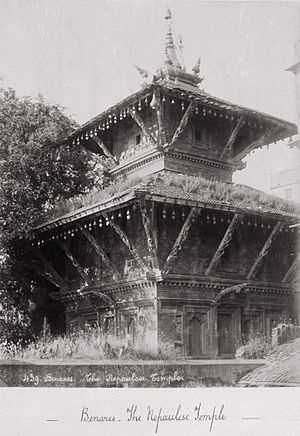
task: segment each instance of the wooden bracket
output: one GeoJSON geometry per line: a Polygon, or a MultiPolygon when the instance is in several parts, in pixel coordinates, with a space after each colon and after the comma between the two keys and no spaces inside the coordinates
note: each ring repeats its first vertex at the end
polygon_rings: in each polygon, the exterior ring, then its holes
{"type": "Polygon", "coordinates": [[[216,306],[224,296],[231,293],[239,293],[249,284],[245,283],[243,283],[241,284],[232,286],[224,289],[216,296],[215,302],[216,306]]]}
{"type": "Polygon", "coordinates": [[[117,163],[117,159],[112,154],[100,138],[96,135],[95,134],[92,138],[96,143],[101,151],[102,151],[107,158],[113,161],[114,165],[118,164],[117,163]]]}
{"type": "Polygon", "coordinates": [[[112,270],[116,279],[121,279],[122,277],[118,270],[114,264],[109,258],[100,244],[93,236],[90,232],[83,228],[78,224],[77,223],[77,228],[81,231],[82,235],[88,240],[95,250],[97,254],[101,257],[104,263],[108,268],[112,270]]]}
{"type": "Polygon", "coordinates": [[[66,291],[70,288],[66,282],[54,268],[52,265],[39,249],[35,247],[31,247],[31,249],[34,254],[39,260],[47,272],[52,276],[59,287],[61,290],[66,291]]]}
{"type": "Polygon", "coordinates": [[[50,271],[45,271],[37,265],[33,263],[23,261],[19,263],[26,268],[31,270],[38,274],[41,277],[58,288],[60,288],[60,286],[57,282],[52,276],[49,272],[50,271]]]}
{"type": "Polygon", "coordinates": [[[139,202],[141,213],[142,221],[146,236],[148,249],[151,259],[152,263],[152,266],[154,270],[158,270],[159,268],[157,253],[157,246],[156,248],[151,221],[149,216],[148,213],[144,196],[143,195],[140,199],[140,204],[139,202]]]}
{"type": "Polygon", "coordinates": [[[232,239],[235,230],[238,225],[243,217],[243,215],[237,214],[235,214],[232,219],[223,237],[221,242],[218,247],[208,267],[205,272],[205,276],[207,276],[216,270],[220,262],[225,250],[229,245],[232,239]]]}
{"type": "Polygon", "coordinates": [[[80,264],[77,260],[73,255],[70,250],[64,242],[59,240],[56,240],[55,242],[64,252],[67,257],[71,262],[73,266],[78,273],[86,283],[88,285],[92,284],[91,283],[89,278],[80,264]]]}
{"type": "Polygon", "coordinates": [[[157,143],[156,139],[148,129],[139,114],[135,111],[134,111],[130,108],[129,107],[129,112],[131,116],[141,129],[146,140],[150,142],[150,143],[157,144],[157,143]]]}
{"type": "Polygon", "coordinates": [[[300,258],[300,254],[297,254],[291,265],[286,273],[283,278],[282,283],[286,284],[289,283],[291,278],[296,271],[298,266],[299,266],[300,258]]]}
{"type": "Polygon", "coordinates": [[[231,134],[220,156],[221,159],[226,153],[228,153],[232,152],[232,147],[237,138],[238,134],[244,123],[244,117],[240,117],[238,120],[236,125],[231,133],[231,134]]]}
{"type": "Polygon", "coordinates": [[[259,147],[261,147],[267,143],[265,142],[271,141],[270,137],[279,129],[277,128],[276,128],[263,134],[258,138],[255,140],[245,148],[239,152],[234,156],[233,157],[235,161],[238,161],[244,158],[250,151],[259,147]]]}
{"type": "Polygon", "coordinates": [[[127,247],[134,258],[143,270],[145,270],[150,273],[152,272],[151,270],[145,263],[138,253],[138,252],[131,242],[129,240],[126,234],[125,233],[113,220],[109,219],[108,215],[104,212],[102,212],[103,217],[108,221],[110,226],[114,229],[119,236],[123,242],[127,247]]]}
{"type": "Polygon", "coordinates": [[[179,137],[183,132],[186,127],[190,117],[192,115],[195,104],[193,101],[191,101],[184,114],[175,132],[171,141],[170,146],[171,146],[177,141],[179,137]]]}
{"type": "Polygon", "coordinates": [[[167,258],[163,268],[163,273],[168,275],[170,267],[175,261],[177,259],[178,253],[182,248],[182,246],[184,242],[187,238],[194,219],[196,216],[200,214],[201,210],[202,209],[197,209],[196,207],[192,207],[180,231],[172,248],[170,253],[167,258]]]}
{"type": "Polygon", "coordinates": [[[252,267],[247,276],[248,280],[254,277],[256,274],[261,264],[264,257],[266,256],[273,241],[276,236],[282,228],[284,224],[284,223],[278,221],[272,230],[261,250],[252,267]]]}

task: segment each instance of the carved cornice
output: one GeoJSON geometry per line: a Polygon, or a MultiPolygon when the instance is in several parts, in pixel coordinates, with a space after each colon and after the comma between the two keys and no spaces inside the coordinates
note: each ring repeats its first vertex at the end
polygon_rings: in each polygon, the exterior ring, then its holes
{"type": "Polygon", "coordinates": [[[156,282],[152,281],[142,280],[137,280],[129,282],[126,281],[112,282],[105,284],[95,284],[92,286],[88,286],[78,292],[77,290],[68,292],[61,296],[60,301],[71,301],[84,299],[88,297],[95,294],[95,292],[99,291],[103,294],[106,294],[110,299],[115,299],[115,295],[124,292],[128,293],[131,291],[156,289],[156,282]]]}
{"type": "MultiPolygon", "coordinates": [[[[209,281],[198,281],[200,282],[185,280],[164,280],[161,282],[157,283],[158,289],[165,288],[170,289],[181,289],[179,288],[187,289],[212,290],[219,291],[229,286],[229,282],[215,282],[213,283],[209,281]]],[[[249,284],[245,287],[247,288],[247,293],[272,294],[290,295],[292,291],[286,287],[265,286],[261,285],[249,284]]],[[[232,281],[231,286],[235,286],[238,284],[232,281]]]]}
{"type": "Polygon", "coordinates": [[[231,171],[235,170],[240,167],[239,166],[238,164],[234,162],[230,163],[221,162],[209,159],[210,158],[203,158],[196,156],[189,155],[177,152],[178,151],[167,151],[165,154],[166,157],[169,157],[187,161],[194,163],[201,164],[211,167],[223,169],[231,171]]]}
{"type": "Polygon", "coordinates": [[[133,157],[132,161],[125,161],[124,164],[118,166],[110,170],[110,174],[114,175],[117,177],[125,175],[130,173],[136,170],[146,166],[158,160],[163,159],[163,153],[158,151],[157,150],[152,148],[150,152],[151,153],[145,153],[144,155],[140,155],[135,158],[133,157]]]}

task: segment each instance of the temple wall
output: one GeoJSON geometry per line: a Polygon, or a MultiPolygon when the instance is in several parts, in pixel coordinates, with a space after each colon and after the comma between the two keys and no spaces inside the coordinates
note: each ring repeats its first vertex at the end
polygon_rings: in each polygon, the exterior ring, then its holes
{"type": "MultiPolygon", "coordinates": [[[[202,209],[201,214],[191,226],[187,237],[177,254],[177,258],[170,268],[170,274],[195,275],[203,275],[210,263],[231,221],[233,214],[221,213],[210,210],[202,209]]],[[[233,278],[239,280],[245,279],[277,221],[273,220],[263,220],[259,218],[245,216],[242,223],[235,230],[232,238],[222,257],[217,270],[213,272],[212,277],[233,278]]],[[[255,279],[266,282],[281,282],[291,263],[292,255],[296,249],[296,243],[292,233],[284,231],[274,238],[267,256],[263,259],[255,279]]],[[[159,246],[158,250],[160,266],[162,268],[173,246],[188,213],[188,209],[183,206],[159,204],[157,208],[157,222],[159,246]],[[162,217],[165,209],[165,218],[162,217]]]]}

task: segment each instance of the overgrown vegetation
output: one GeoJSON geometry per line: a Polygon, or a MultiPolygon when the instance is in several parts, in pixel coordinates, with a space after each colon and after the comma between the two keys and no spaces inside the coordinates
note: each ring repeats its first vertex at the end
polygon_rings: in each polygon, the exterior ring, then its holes
{"type": "Polygon", "coordinates": [[[103,360],[107,359],[124,360],[151,360],[160,357],[155,351],[151,349],[151,343],[145,341],[140,338],[135,338],[134,343],[129,336],[123,338],[117,337],[112,333],[102,334],[97,326],[93,328],[87,325],[82,329],[78,329],[74,332],[63,336],[52,337],[47,322],[44,320],[43,330],[40,336],[32,340],[21,340],[15,341],[3,340],[0,344],[0,359],[13,359],[29,361],[43,359],[64,360],[62,359],[75,360],[79,360],[83,359],[90,360],[103,360]]]}
{"type": "Polygon", "coordinates": [[[249,338],[244,339],[243,337],[241,340],[241,346],[237,349],[236,353],[236,357],[247,359],[260,359],[265,358],[270,351],[272,347],[270,342],[266,336],[260,333],[256,332],[251,334],[249,338]]]}
{"type": "Polygon", "coordinates": [[[75,148],[71,151],[66,147],[52,147],[55,143],[70,134],[76,126],[75,122],[64,114],[62,108],[56,105],[47,104],[41,96],[35,101],[27,97],[19,98],[14,90],[0,85],[0,269],[0,295],[1,299],[0,316],[0,322],[5,327],[0,330],[0,338],[8,336],[8,341],[13,338],[17,341],[23,329],[23,337],[30,335],[29,299],[35,294],[36,282],[32,274],[18,262],[17,246],[19,240],[29,238],[36,225],[57,201],[68,199],[86,193],[95,185],[94,168],[95,162],[91,161],[86,153],[81,148],[75,148]],[[12,317],[7,317],[7,312],[11,313],[12,317]]]}
{"type": "Polygon", "coordinates": [[[125,179],[115,181],[111,181],[110,185],[104,189],[99,190],[95,189],[87,195],[81,195],[64,202],[56,203],[47,215],[47,221],[57,218],[65,214],[70,213],[78,209],[109,198],[118,195],[122,195],[127,192],[134,189],[139,189],[141,185],[147,183],[148,190],[157,188],[161,189],[168,188],[175,188],[177,198],[181,194],[185,196],[187,193],[192,194],[197,194],[200,200],[209,202],[212,200],[218,201],[222,204],[233,204],[242,208],[247,208],[260,211],[266,210],[275,212],[282,211],[282,212],[300,214],[300,209],[296,204],[265,193],[245,185],[227,183],[216,180],[207,179],[199,176],[193,176],[181,174],[170,174],[164,174],[163,178],[159,176],[150,176],[146,179],[139,178],[125,179]]]}

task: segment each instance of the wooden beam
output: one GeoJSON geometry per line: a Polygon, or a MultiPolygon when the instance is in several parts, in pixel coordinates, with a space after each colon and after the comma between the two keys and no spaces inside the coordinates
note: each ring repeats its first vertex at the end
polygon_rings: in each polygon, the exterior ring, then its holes
{"type": "Polygon", "coordinates": [[[115,165],[117,164],[117,160],[112,154],[100,138],[96,135],[95,135],[91,138],[94,140],[106,157],[112,160],[114,160],[113,161],[115,165]]]}
{"type": "Polygon", "coordinates": [[[191,101],[184,114],[175,132],[171,141],[170,146],[171,146],[177,141],[179,137],[183,132],[186,127],[187,124],[191,115],[192,115],[195,104],[193,101],[191,101]]]}
{"type": "Polygon", "coordinates": [[[218,247],[208,267],[205,272],[205,276],[207,276],[213,272],[215,272],[219,264],[224,253],[226,248],[227,248],[231,241],[235,230],[238,225],[243,217],[243,215],[237,214],[235,214],[232,219],[223,237],[221,242],[218,247]]]}
{"type": "Polygon", "coordinates": [[[143,195],[140,199],[140,204],[139,202],[141,213],[142,221],[146,236],[148,249],[151,258],[152,264],[152,266],[154,270],[158,270],[159,268],[157,253],[157,249],[153,233],[152,224],[149,217],[144,196],[143,195]]]}
{"type": "Polygon", "coordinates": [[[104,212],[102,212],[103,217],[108,221],[110,226],[112,227],[119,236],[123,242],[127,247],[134,258],[140,266],[143,269],[150,273],[152,272],[151,270],[145,263],[141,257],[136,249],[130,241],[125,233],[114,221],[109,219],[108,215],[104,212]]]}
{"type": "Polygon", "coordinates": [[[26,268],[31,270],[33,271],[41,277],[58,288],[60,288],[60,286],[51,275],[48,271],[45,271],[37,265],[33,263],[23,261],[19,263],[26,268]]]}
{"type": "Polygon", "coordinates": [[[158,129],[159,134],[158,138],[160,147],[161,146],[165,146],[167,142],[166,138],[166,134],[164,121],[163,106],[161,102],[160,93],[160,91],[156,88],[154,88],[154,93],[156,98],[157,104],[156,111],[157,115],[158,129]]]}
{"type": "Polygon", "coordinates": [[[234,156],[233,157],[235,161],[238,161],[242,159],[251,151],[256,148],[261,147],[270,141],[271,141],[271,136],[279,129],[277,128],[263,134],[258,138],[256,139],[250,144],[245,148],[239,152],[234,156]]]}
{"type": "Polygon", "coordinates": [[[175,261],[177,259],[178,253],[182,248],[182,246],[184,242],[187,238],[191,227],[193,222],[193,218],[200,214],[201,209],[197,209],[196,207],[192,207],[180,231],[172,248],[170,253],[167,258],[163,268],[163,273],[168,275],[170,267],[175,261]]]}
{"type": "Polygon", "coordinates": [[[215,300],[215,304],[218,304],[221,299],[226,295],[232,293],[239,293],[249,284],[245,283],[243,283],[241,284],[232,286],[224,289],[217,295],[215,300]]]}
{"type": "Polygon", "coordinates": [[[42,264],[47,272],[49,272],[52,277],[53,277],[55,281],[63,291],[67,291],[69,288],[68,284],[66,282],[55,269],[52,265],[39,249],[33,246],[31,249],[34,254],[39,260],[42,264]]]}
{"type": "Polygon", "coordinates": [[[82,235],[88,240],[95,250],[97,254],[101,257],[104,263],[108,268],[112,270],[114,274],[116,279],[121,279],[122,277],[118,270],[114,264],[109,258],[100,244],[93,236],[90,232],[83,228],[78,224],[77,223],[77,228],[80,230],[82,235]]]}
{"type": "Polygon", "coordinates": [[[237,138],[238,134],[244,123],[244,118],[243,116],[239,118],[236,125],[231,133],[231,134],[220,156],[221,158],[227,153],[233,152],[232,151],[232,147],[237,138]]]}
{"type": "Polygon", "coordinates": [[[70,250],[64,242],[59,240],[56,240],[55,243],[63,250],[65,254],[72,264],[75,269],[82,278],[86,283],[88,285],[92,284],[91,283],[89,278],[80,264],[77,260],[73,255],[70,250]]]}
{"type": "Polygon", "coordinates": [[[284,224],[284,223],[278,221],[274,227],[273,228],[265,243],[259,253],[258,256],[255,261],[247,276],[248,280],[254,277],[256,274],[259,268],[264,257],[266,256],[273,241],[276,236],[282,228],[284,224]]]}
{"type": "Polygon", "coordinates": [[[285,283],[289,283],[291,278],[296,271],[298,266],[299,266],[300,258],[300,254],[297,254],[291,265],[286,273],[283,278],[282,283],[287,284],[285,283]]]}
{"type": "Polygon", "coordinates": [[[144,123],[142,119],[138,113],[130,108],[129,107],[129,112],[131,116],[141,129],[146,140],[150,142],[151,143],[155,144],[157,143],[156,139],[148,129],[144,123]]]}

